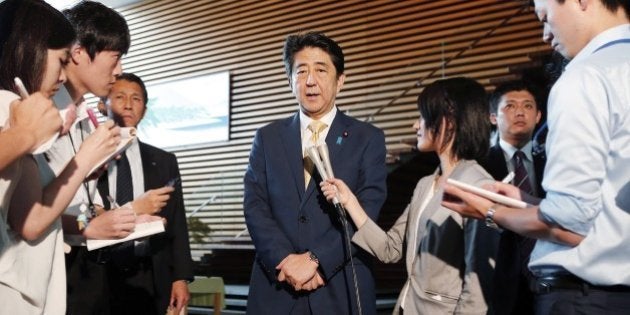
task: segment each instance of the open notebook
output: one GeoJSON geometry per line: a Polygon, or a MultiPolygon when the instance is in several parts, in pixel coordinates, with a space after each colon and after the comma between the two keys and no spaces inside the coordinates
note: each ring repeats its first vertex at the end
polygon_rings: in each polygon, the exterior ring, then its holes
{"type": "MultiPolygon", "coordinates": [[[[86,243],[88,251],[90,251],[98,249],[127,241],[133,240],[156,234],[164,232],[165,228],[162,220],[158,220],[149,222],[136,224],[135,227],[134,232],[124,238],[120,239],[109,239],[105,240],[95,239],[88,239],[86,243]]],[[[115,210],[109,210],[112,211],[117,211],[115,210]]]]}
{"type": "Polygon", "coordinates": [[[107,163],[121,154],[131,145],[133,141],[136,137],[136,129],[132,127],[121,127],[120,130],[121,137],[121,141],[114,152],[101,160],[92,168],[86,177],[88,177],[101,168],[107,163]]]}

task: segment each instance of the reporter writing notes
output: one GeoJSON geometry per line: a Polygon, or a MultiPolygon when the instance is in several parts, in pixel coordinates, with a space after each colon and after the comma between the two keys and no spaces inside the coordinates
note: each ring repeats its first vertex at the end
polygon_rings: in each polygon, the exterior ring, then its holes
{"type": "MultiPolygon", "coordinates": [[[[62,231],[59,218],[89,171],[98,161],[114,151],[119,141],[119,128],[109,122],[104,124],[88,137],[75,156],[54,180],[42,188],[37,163],[31,154],[22,156],[1,171],[0,178],[1,211],[0,226],[0,314],[65,314],[65,278],[62,231]]],[[[0,19],[3,29],[0,38],[1,55],[0,84],[1,91],[0,104],[3,113],[8,113],[7,108],[16,109],[9,103],[18,98],[14,78],[20,77],[28,91],[35,94],[20,105],[52,98],[66,78],[65,67],[68,62],[69,49],[75,37],[72,27],[62,14],[43,1],[27,0],[8,0],[0,3],[0,19]]],[[[60,122],[58,111],[56,118],[49,123],[59,132],[60,122]]],[[[49,126],[42,126],[49,132],[49,126]]],[[[0,121],[7,121],[5,116],[0,121]]]]}
{"type": "Polygon", "coordinates": [[[546,194],[545,199],[537,199],[508,184],[497,183],[494,188],[503,193],[526,200],[532,205],[525,209],[512,209],[450,186],[445,187],[449,194],[459,197],[464,203],[444,201],[444,205],[467,216],[482,218],[493,208],[495,222],[504,228],[538,240],[530,258],[529,268],[536,278],[531,282],[536,294],[536,314],[627,314],[630,307],[630,253],[627,249],[630,238],[630,166],[630,95],[627,90],[630,85],[630,2],[618,0],[568,1],[550,0],[534,0],[536,14],[543,23],[543,39],[570,61],[565,71],[554,85],[549,95],[548,118],[549,131],[546,143],[547,162],[543,184],[546,194]]]}
{"type": "Polygon", "coordinates": [[[465,78],[454,78],[436,81],[425,88],[418,98],[419,119],[413,126],[417,133],[418,149],[424,152],[437,152],[441,163],[432,175],[422,178],[416,186],[411,202],[389,231],[385,232],[366,213],[363,202],[357,198],[343,180],[333,179],[320,183],[321,189],[330,202],[337,196],[358,229],[352,241],[385,263],[395,262],[405,258],[408,277],[398,299],[394,313],[415,314],[490,314],[492,289],[493,263],[498,242],[498,232],[488,228],[479,220],[465,218],[441,206],[443,191],[441,187],[448,177],[474,185],[493,182],[490,176],[474,161],[485,156],[489,143],[489,115],[484,88],[473,80],[465,78]]]}
{"type": "Polygon", "coordinates": [[[385,145],[383,131],[345,115],[335,107],[335,100],[345,81],[343,52],[337,43],[322,33],[312,32],[287,36],[284,48],[284,62],[291,89],[297,100],[299,110],[291,117],[277,121],[259,129],[255,136],[244,181],[245,188],[244,203],[245,219],[256,250],[256,256],[251,277],[247,308],[248,314],[357,314],[353,277],[348,255],[354,255],[363,314],[376,314],[374,283],[366,253],[353,245],[349,252],[345,247],[343,229],[333,206],[325,202],[316,184],[321,178],[308,161],[304,163],[305,149],[320,142],[327,143],[336,175],[358,192],[358,199],[362,201],[368,215],[375,220],[385,199],[386,191],[385,145]]]}

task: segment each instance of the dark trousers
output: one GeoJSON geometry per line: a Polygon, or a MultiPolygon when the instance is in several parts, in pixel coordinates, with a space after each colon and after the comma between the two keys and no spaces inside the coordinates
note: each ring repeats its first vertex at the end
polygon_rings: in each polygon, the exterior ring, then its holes
{"type": "Polygon", "coordinates": [[[625,315],[630,314],[630,292],[612,292],[590,289],[585,291],[577,290],[561,290],[543,294],[536,295],[536,315],[596,315],[600,314],[604,315],[625,315]]]}
{"type": "Polygon", "coordinates": [[[72,251],[66,255],[67,287],[67,315],[111,315],[139,314],[148,315],[152,314],[161,315],[165,314],[165,309],[158,311],[158,300],[155,294],[152,270],[151,257],[138,257],[130,259],[131,264],[126,266],[117,265],[112,259],[112,251],[99,251],[88,252],[86,247],[73,247],[72,251]]]}
{"type": "Polygon", "coordinates": [[[537,277],[531,283],[531,290],[536,293],[536,315],[596,315],[600,314],[611,315],[615,315],[630,314],[630,286],[621,285],[605,286],[600,286],[589,283],[572,274],[560,274],[537,277]]]}
{"type": "Polygon", "coordinates": [[[493,300],[494,314],[501,315],[532,315],[534,312],[534,296],[529,287],[529,283],[533,277],[527,266],[531,252],[535,244],[535,240],[521,236],[513,232],[505,230],[502,234],[499,244],[499,248],[496,260],[496,265],[494,277],[494,292],[493,300]]]}
{"type": "Polygon", "coordinates": [[[86,247],[73,247],[70,253],[65,255],[66,261],[67,283],[67,315],[104,315],[111,314],[109,296],[109,289],[105,265],[100,260],[101,251],[88,252],[86,247]]]}
{"type": "Polygon", "coordinates": [[[158,301],[155,294],[153,278],[153,271],[150,257],[137,257],[131,267],[117,265],[113,263],[108,264],[107,271],[111,289],[110,295],[112,314],[118,314],[122,315],[127,314],[153,314],[160,315],[164,314],[165,310],[158,311],[158,301]]]}

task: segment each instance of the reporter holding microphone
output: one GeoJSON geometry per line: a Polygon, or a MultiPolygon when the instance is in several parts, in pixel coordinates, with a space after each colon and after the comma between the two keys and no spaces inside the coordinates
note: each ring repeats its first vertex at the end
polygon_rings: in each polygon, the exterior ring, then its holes
{"type": "Polygon", "coordinates": [[[366,214],[361,203],[342,180],[332,178],[319,184],[327,200],[332,201],[335,197],[347,211],[358,229],[351,241],[387,264],[405,258],[408,278],[398,299],[394,314],[483,314],[492,313],[490,300],[493,270],[491,263],[496,253],[499,235],[497,231],[485,227],[483,221],[465,218],[441,206],[443,191],[441,184],[450,178],[476,185],[493,182],[492,178],[474,161],[483,157],[487,152],[489,144],[488,136],[490,128],[484,88],[473,80],[465,78],[453,78],[434,82],[426,87],[418,98],[419,119],[413,125],[418,137],[418,150],[425,152],[437,152],[441,163],[434,173],[421,179],[415,188],[411,202],[389,231],[385,232],[366,214]]]}

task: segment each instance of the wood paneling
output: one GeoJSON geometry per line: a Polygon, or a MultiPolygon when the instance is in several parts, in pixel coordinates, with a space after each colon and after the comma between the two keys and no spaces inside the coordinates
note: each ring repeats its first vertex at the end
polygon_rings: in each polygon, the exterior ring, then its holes
{"type": "Polygon", "coordinates": [[[243,191],[242,180],[255,130],[271,121],[289,116],[296,111],[297,105],[290,91],[281,57],[284,37],[301,30],[322,30],[340,43],[346,56],[347,81],[337,101],[340,109],[359,119],[366,120],[372,115],[371,122],[386,132],[388,150],[409,149],[408,141],[414,134],[410,126],[417,117],[416,98],[423,86],[439,78],[453,76],[470,76],[490,88],[491,79],[508,75],[510,66],[517,66],[530,61],[528,55],[548,51],[547,45],[541,41],[541,27],[525,1],[478,0],[404,1],[378,0],[259,1],[251,0],[241,1],[159,0],[143,2],[118,9],[127,18],[132,34],[132,47],[123,60],[125,71],[137,73],[149,84],[227,70],[231,73],[231,107],[230,140],[198,148],[176,151],[181,168],[186,211],[190,213],[214,196],[214,201],[203,206],[195,215],[211,227],[212,233],[203,244],[192,244],[194,258],[214,248],[225,247],[219,244],[245,230],[242,205],[243,191]]]}

